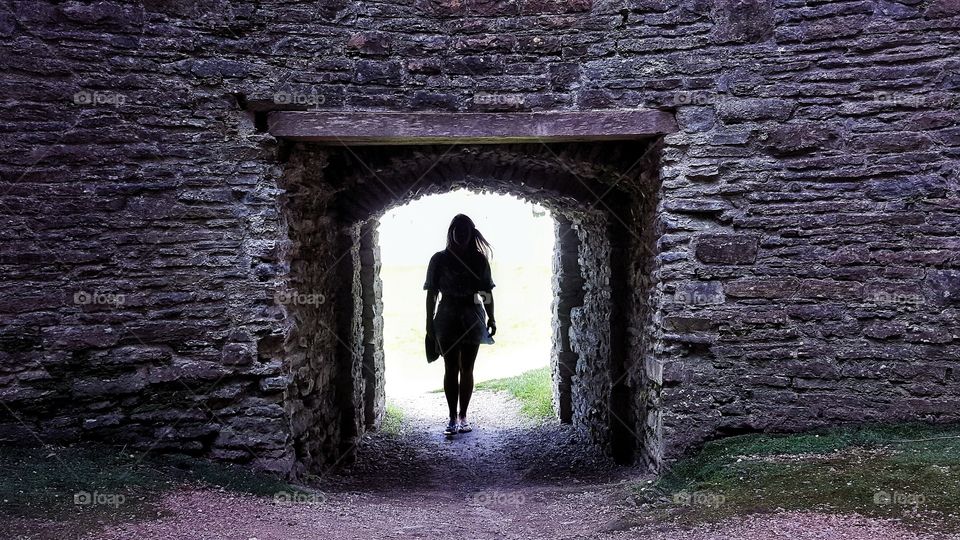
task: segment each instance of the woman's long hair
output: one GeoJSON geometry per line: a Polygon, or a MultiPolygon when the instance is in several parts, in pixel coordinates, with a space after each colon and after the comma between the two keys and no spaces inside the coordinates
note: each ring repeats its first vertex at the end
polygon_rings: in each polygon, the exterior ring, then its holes
{"type": "Polygon", "coordinates": [[[492,254],[492,248],[490,244],[476,227],[473,221],[467,216],[463,214],[458,214],[452,220],[448,229],[446,249],[452,251],[456,251],[460,252],[465,251],[474,250],[489,259],[492,254]]]}

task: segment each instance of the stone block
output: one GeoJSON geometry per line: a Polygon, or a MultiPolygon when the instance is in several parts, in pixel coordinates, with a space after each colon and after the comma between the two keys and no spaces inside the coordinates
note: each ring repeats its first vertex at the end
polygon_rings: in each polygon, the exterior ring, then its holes
{"type": "Polygon", "coordinates": [[[754,98],[736,99],[732,98],[720,101],[716,107],[718,117],[724,122],[730,124],[749,122],[762,122],[769,121],[782,122],[788,119],[795,108],[795,104],[787,100],[775,98],[754,98]]]}
{"type": "Polygon", "coordinates": [[[936,270],[932,269],[927,272],[927,277],[924,283],[924,289],[927,300],[935,305],[942,306],[960,306],[960,271],[956,270],[936,270]]]}
{"type": "Polygon", "coordinates": [[[223,348],[221,357],[223,365],[250,365],[257,359],[257,347],[256,343],[228,343],[223,348]]]}
{"type": "Polygon", "coordinates": [[[831,126],[820,123],[804,123],[802,124],[791,124],[775,127],[760,137],[762,143],[773,155],[782,156],[805,154],[830,148],[836,145],[839,140],[839,132],[831,126]]]}
{"type": "Polygon", "coordinates": [[[953,17],[960,15],[960,0],[931,0],[924,12],[924,16],[931,19],[953,17]]]}
{"type": "Polygon", "coordinates": [[[773,0],[713,0],[713,8],[711,12],[711,18],[714,24],[712,32],[712,39],[718,43],[756,43],[765,41],[773,37],[774,25],[773,0]]]}
{"type": "Polygon", "coordinates": [[[798,290],[799,282],[796,278],[790,277],[783,277],[781,278],[744,278],[729,282],[725,284],[725,289],[728,296],[739,298],[783,298],[791,296],[798,290]]]}
{"type": "Polygon", "coordinates": [[[759,242],[757,236],[740,234],[709,234],[698,237],[696,244],[695,255],[701,262],[715,264],[752,264],[757,256],[759,242]]]}
{"type": "Polygon", "coordinates": [[[347,49],[359,52],[366,55],[375,56],[385,56],[390,53],[392,46],[392,40],[388,34],[376,32],[362,32],[351,35],[346,44],[347,49]]]}

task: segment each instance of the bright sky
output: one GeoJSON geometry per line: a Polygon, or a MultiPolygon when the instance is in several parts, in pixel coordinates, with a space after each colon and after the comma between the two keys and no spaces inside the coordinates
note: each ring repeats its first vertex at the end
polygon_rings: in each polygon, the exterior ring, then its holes
{"type": "Polygon", "coordinates": [[[553,221],[546,209],[509,195],[473,193],[467,190],[458,190],[443,194],[425,197],[389,211],[380,220],[379,239],[382,265],[426,265],[433,254],[445,247],[447,229],[452,218],[459,213],[467,214],[493,247],[493,261],[502,264],[550,264],[554,240],[553,221]]]}

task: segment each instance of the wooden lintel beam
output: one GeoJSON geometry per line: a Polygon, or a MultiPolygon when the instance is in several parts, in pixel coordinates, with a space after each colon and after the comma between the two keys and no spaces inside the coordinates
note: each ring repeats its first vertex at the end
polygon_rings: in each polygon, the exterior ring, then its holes
{"type": "Polygon", "coordinates": [[[678,131],[676,120],[671,112],[646,109],[608,110],[506,113],[388,112],[273,111],[268,114],[268,130],[270,134],[285,139],[349,145],[372,144],[497,143],[623,140],[660,136],[678,131]]]}

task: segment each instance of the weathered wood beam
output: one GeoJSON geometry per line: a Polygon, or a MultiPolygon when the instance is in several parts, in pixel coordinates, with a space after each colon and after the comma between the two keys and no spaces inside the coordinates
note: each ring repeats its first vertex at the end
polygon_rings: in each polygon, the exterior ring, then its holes
{"type": "Polygon", "coordinates": [[[510,113],[470,113],[418,112],[404,113],[302,111],[270,111],[268,118],[268,132],[274,136],[291,140],[350,145],[375,144],[492,143],[625,140],[664,135],[678,131],[676,120],[671,112],[656,110],[610,110],[510,113]]]}

